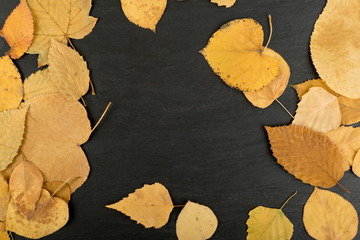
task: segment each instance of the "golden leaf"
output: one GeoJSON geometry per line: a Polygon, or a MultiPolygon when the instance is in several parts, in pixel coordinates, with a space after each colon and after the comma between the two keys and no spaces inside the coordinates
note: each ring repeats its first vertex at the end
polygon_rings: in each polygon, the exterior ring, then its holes
{"type": "Polygon", "coordinates": [[[272,82],[267,86],[259,90],[252,92],[244,92],[245,97],[255,106],[261,108],[265,108],[269,106],[278,98],[282,95],[287,86],[290,76],[290,69],[286,61],[277,53],[270,49],[267,50],[268,56],[271,56],[276,59],[280,62],[280,68],[278,74],[272,82]]]}
{"type": "Polygon", "coordinates": [[[337,194],[326,190],[316,188],[306,203],[304,209],[303,220],[306,230],[310,236],[318,240],[337,239],[352,239],[356,236],[358,229],[358,216],[356,211],[352,204],[337,194]]]}
{"type": "Polygon", "coordinates": [[[6,20],[2,30],[0,34],[4,37],[8,44],[11,48],[9,52],[10,57],[14,59],[20,58],[28,49],[33,39],[34,26],[33,19],[32,15],[25,1],[20,1],[19,5],[15,8],[6,20]]]}
{"type": "Polygon", "coordinates": [[[43,69],[45,70],[40,70],[30,75],[24,82],[24,100],[26,101],[36,96],[49,93],[58,93],[58,89],[54,86],[50,80],[49,74],[49,70],[47,69],[43,69]]]}
{"type": "Polygon", "coordinates": [[[9,183],[9,191],[14,202],[17,207],[20,214],[28,220],[29,220],[35,211],[36,204],[40,197],[41,192],[43,183],[43,177],[39,169],[32,163],[28,161],[22,161],[13,171],[10,178],[9,183]]]}
{"type": "Polygon", "coordinates": [[[60,93],[56,94],[46,94],[31,98],[29,101],[30,106],[26,123],[26,130],[21,150],[29,161],[33,162],[40,170],[43,174],[45,182],[59,181],[66,182],[70,177],[75,180],[69,182],[72,193],[85,182],[89,173],[90,169],[86,156],[80,146],[87,141],[91,133],[91,126],[85,109],[79,102],[66,100],[60,93]]]}
{"type": "Polygon", "coordinates": [[[23,94],[23,87],[21,77],[16,67],[12,61],[9,56],[4,56],[0,58],[0,112],[6,110],[13,109],[17,109],[22,100],[23,94]]]}
{"type": "Polygon", "coordinates": [[[0,240],[11,240],[9,234],[5,229],[5,224],[4,222],[0,222],[0,240]]]}
{"type": "Polygon", "coordinates": [[[50,194],[63,200],[67,203],[70,201],[71,197],[71,191],[70,186],[66,183],[58,181],[54,181],[56,182],[50,182],[44,183],[44,189],[46,189],[50,194]]]}
{"type": "Polygon", "coordinates": [[[6,230],[13,232],[21,236],[28,238],[34,239],[38,239],[51,234],[57,231],[63,227],[67,222],[69,218],[69,212],[68,205],[61,199],[56,197],[52,197],[46,190],[42,190],[41,195],[36,207],[36,210],[30,220],[28,220],[21,215],[19,213],[13,199],[10,203],[7,211],[6,220],[6,230]]]}
{"type": "MultiPolygon", "coordinates": [[[[0,223],[3,222],[4,222],[6,214],[7,209],[10,199],[9,187],[7,182],[1,175],[0,177],[0,223]]],[[[3,230],[5,229],[0,228],[3,230]]],[[[0,239],[2,239],[1,236],[0,239]]]]}
{"type": "Polygon", "coordinates": [[[168,222],[169,216],[173,208],[173,204],[170,196],[168,191],[161,183],[155,183],[150,185],[145,184],[143,188],[138,189],[133,193],[129,194],[129,196],[116,203],[105,206],[121,212],[129,217],[138,223],[144,225],[146,229],[152,227],[156,228],[160,228],[168,222]]]}
{"type": "Polygon", "coordinates": [[[358,30],[358,23],[360,19],[360,4],[358,0],[349,0],[345,1],[339,0],[328,0],[326,6],[316,22],[312,36],[310,45],[311,51],[311,56],[316,69],[320,76],[332,90],[346,97],[355,99],[360,98],[360,82],[357,80],[360,73],[360,64],[358,60],[358,56],[360,52],[358,41],[360,34],[358,30]]]}
{"type": "Polygon", "coordinates": [[[27,53],[35,54],[39,54],[39,66],[46,65],[51,38],[57,41],[66,44],[68,38],[82,39],[92,31],[98,19],[88,15],[91,8],[91,0],[79,0],[75,1],[71,0],[64,0],[60,1],[56,0],[26,0],[33,16],[34,20],[34,39],[27,53]]]}
{"type": "Polygon", "coordinates": [[[297,125],[304,126],[313,130],[326,133],[331,130],[336,129],[340,126],[341,122],[341,116],[340,109],[337,97],[331,94],[322,88],[320,87],[312,87],[302,98],[298,106],[295,117],[292,124],[297,125]]]}
{"type": "Polygon", "coordinates": [[[216,230],[218,225],[218,221],[214,213],[209,207],[188,201],[185,206],[180,213],[176,222],[176,233],[179,240],[205,240],[210,238],[214,234],[216,230]]]}
{"type": "Polygon", "coordinates": [[[22,142],[23,137],[24,133],[25,120],[27,111],[29,107],[26,103],[19,109],[15,110],[11,110],[0,112],[0,170],[6,169],[6,167],[13,159],[17,154],[19,148],[22,142]]]}
{"type": "Polygon", "coordinates": [[[337,184],[339,180],[343,177],[344,171],[342,166],[343,164],[343,157],[337,146],[324,134],[307,128],[302,126],[290,125],[291,126],[271,127],[265,127],[268,134],[273,154],[279,164],[283,166],[287,171],[305,183],[326,188],[329,188],[337,184]]]}
{"type": "Polygon", "coordinates": [[[229,8],[231,7],[235,4],[236,0],[211,0],[212,3],[215,3],[219,6],[226,6],[224,7],[229,8]]]}
{"type": "Polygon", "coordinates": [[[270,84],[273,79],[278,75],[280,64],[279,60],[273,57],[273,52],[266,47],[262,47],[263,41],[263,33],[262,26],[253,19],[236,19],[222,26],[218,31],[213,34],[205,48],[201,52],[215,73],[229,86],[244,91],[253,91],[258,90],[270,84]]]}
{"type": "Polygon", "coordinates": [[[50,80],[55,87],[66,99],[71,100],[78,100],[89,90],[90,74],[87,65],[83,58],[74,50],[61,43],[56,42],[55,40],[51,40],[51,45],[49,51],[48,59],[49,65],[49,70],[50,80]]]}
{"type": "Polygon", "coordinates": [[[330,140],[333,142],[337,145],[340,151],[344,157],[345,162],[344,163],[344,169],[345,171],[349,169],[349,166],[353,165],[354,158],[356,153],[360,148],[360,128],[357,128],[341,126],[341,127],[335,130],[331,131],[325,134],[330,138],[330,140]]]}
{"type": "Polygon", "coordinates": [[[151,29],[155,33],[157,23],[159,22],[166,8],[167,0],[120,0],[123,11],[128,20],[133,23],[143,28],[151,29]]]}

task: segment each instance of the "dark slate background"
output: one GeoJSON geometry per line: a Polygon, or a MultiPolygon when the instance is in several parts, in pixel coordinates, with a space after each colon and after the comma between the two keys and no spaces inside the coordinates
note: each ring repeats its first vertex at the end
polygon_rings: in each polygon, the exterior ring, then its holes
{"type": "MultiPolygon", "coordinates": [[[[87,94],[85,98],[90,119],[94,125],[110,100],[113,104],[102,123],[83,147],[91,166],[91,172],[88,181],[74,194],[70,204],[70,220],[64,228],[52,235],[47,239],[118,239],[125,240],[154,239],[176,239],[176,219],[181,209],[174,209],[167,225],[160,229],[146,229],[120,213],[104,207],[119,200],[146,183],[160,182],[168,188],[175,204],[185,204],[188,199],[212,207],[219,220],[219,226],[212,240],[246,239],[246,222],[249,211],[259,205],[279,208],[288,197],[297,190],[299,194],[289,202],[283,210],[294,225],[293,239],[309,239],[302,222],[303,206],[314,188],[290,176],[272,157],[264,127],[289,124],[292,118],[276,103],[264,110],[252,106],[241,93],[226,86],[212,71],[199,51],[204,47],[212,34],[222,25],[236,18],[253,18],[263,25],[266,42],[269,31],[267,14],[271,14],[273,18],[274,33],[269,47],[281,54],[291,67],[290,85],[318,77],[311,61],[309,51],[309,42],[314,23],[325,5],[325,0],[240,0],[231,8],[218,7],[207,0],[186,0],[182,2],[168,0],[168,6],[158,26],[156,35],[129,22],[123,14],[119,0],[93,0],[92,15],[100,19],[91,34],[81,40],[72,40],[75,46],[88,62],[97,95],[87,94]]],[[[340,183],[353,193],[349,194],[336,186],[330,190],[340,193],[360,210],[360,180],[348,171],[340,183]]],[[[27,55],[16,61],[24,79],[36,70],[36,55],[27,55]]],[[[297,98],[293,89],[289,86],[280,99],[293,114],[296,110],[297,98]]],[[[0,19],[1,25],[18,1],[1,0],[0,19]]],[[[2,38],[0,43],[1,55],[9,49],[2,38]]]]}

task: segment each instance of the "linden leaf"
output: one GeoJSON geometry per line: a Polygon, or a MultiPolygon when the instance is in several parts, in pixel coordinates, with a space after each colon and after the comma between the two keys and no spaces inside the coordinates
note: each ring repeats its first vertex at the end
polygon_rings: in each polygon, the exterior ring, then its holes
{"type": "Polygon", "coordinates": [[[0,112],[0,170],[5,169],[8,164],[10,164],[13,159],[17,154],[19,148],[22,142],[23,137],[24,133],[25,120],[27,111],[29,107],[28,105],[24,105],[19,109],[15,110],[11,110],[0,112]]]}
{"type": "Polygon", "coordinates": [[[50,80],[55,87],[66,99],[71,100],[78,100],[89,90],[90,74],[87,65],[82,56],[81,56],[74,50],[70,48],[65,45],[54,40],[51,40],[51,46],[50,46],[48,59],[49,65],[49,70],[50,80]]]}
{"type": "Polygon", "coordinates": [[[291,126],[271,127],[265,127],[268,134],[273,154],[279,164],[283,166],[288,172],[305,183],[326,188],[329,188],[337,184],[339,180],[343,177],[344,172],[343,167],[343,157],[336,144],[335,144],[324,134],[307,128],[302,126],[290,125],[291,126]]]}
{"type": "Polygon", "coordinates": [[[6,230],[10,231],[27,238],[36,239],[42,238],[55,232],[62,228],[67,222],[69,218],[69,211],[68,206],[65,201],[61,199],[56,197],[52,197],[46,190],[42,190],[40,198],[37,204],[36,209],[31,219],[29,221],[21,215],[18,211],[13,199],[10,203],[7,211],[6,220],[6,230]]]}
{"type": "Polygon", "coordinates": [[[355,99],[360,98],[360,83],[358,80],[360,69],[360,64],[358,60],[360,49],[358,42],[360,34],[357,30],[360,10],[360,3],[356,0],[350,0],[346,1],[338,0],[328,0],[326,6],[316,22],[311,39],[310,47],[312,60],[316,69],[320,76],[332,90],[346,97],[355,99]]]}
{"type": "Polygon", "coordinates": [[[28,220],[30,219],[35,210],[36,204],[40,197],[41,192],[43,183],[43,177],[39,169],[32,163],[28,161],[22,161],[13,171],[10,178],[9,183],[9,190],[12,198],[15,204],[18,208],[20,214],[28,220]]]}
{"type": "Polygon", "coordinates": [[[341,123],[341,115],[338,100],[336,97],[320,87],[312,87],[306,94],[302,96],[302,99],[298,105],[298,107],[293,123],[295,125],[305,126],[305,127],[324,133],[339,127],[341,123]]]}
{"type": "Polygon", "coordinates": [[[318,240],[335,239],[351,240],[356,236],[358,229],[358,216],[356,211],[352,204],[337,194],[326,190],[316,188],[304,206],[303,220],[306,230],[310,236],[318,240]]]}
{"type": "Polygon", "coordinates": [[[280,64],[280,67],[278,75],[275,78],[269,85],[264,87],[259,90],[252,92],[244,92],[245,97],[255,106],[261,108],[265,108],[269,106],[278,98],[282,95],[288,84],[290,76],[290,69],[286,61],[277,53],[270,49],[268,49],[267,53],[274,58],[279,60],[280,64]]]}
{"type": "Polygon", "coordinates": [[[85,109],[79,102],[66,100],[60,93],[46,94],[31,98],[29,101],[30,106],[26,123],[26,131],[22,145],[20,149],[25,156],[38,167],[43,174],[45,182],[60,181],[65,182],[70,178],[75,178],[69,183],[72,193],[85,182],[89,173],[90,169],[86,156],[80,146],[87,141],[91,133],[91,126],[85,109]]]}
{"type": "Polygon", "coordinates": [[[24,82],[24,100],[26,101],[36,96],[49,93],[57,93],[59,92],[50,79],[49,72],[48,68],[43,70],[40,70],[35,73],[31,74],[24,82]]]}
{"type": "Polygon", "coordinates": [[[33,38],[34,27],[33,18],[31,13],[25,1],[20,1],[19,5],[15,8],[6,20],[2,30],[1,29],[0,34],[4,37],[6,41],[11,48],[9,52],[10,57],[14,59],[20,58],[28,49],[32,42],[33,38]]]}
{"type": "Polygon", "coordinates": [[[143,28],[149,29],[155,32],[157,23],[159,22],[166,8],[167,0],[120,0],[123,11],[128,20],[133,23],[143,28]]]}
{"type": "Polygon", "coordinates": [[[226,6],[224,7],[229,8],[231,7],[235,4],[236,0],[211,0],[212,3],[215,3],[219,6],[226,6]]]}
{"type": "Polygon", "coordinates": [[[23,94],[23,87],[21,77],[16,67],[12,61],[9,56],[4,56],[0,58],[0,112],[10,109],[17,109],[22,100],[23,94]]]}
{"type": "MultiPolygon", "coordinates": [[[[1,175],[0,177],[0,223],[3,222],[4,222],[6,214],[7,209],[10,199],[9,187],[7,182],[1,175]]],[[[1,236],[0,239],[2,239],[1,236]]]]}
{"type": "Polygon", "coordinates": [[[360,128],[357,128],[341,126],[341,127],[335,130],[331,131],[325,134],[330,138],[330,140],[333,142],[337,145],[344,158],[344,171],[348,170],[351,165],[353,165],[354,158],[356,154],[356,153],[360,148],[360,128]]]}
{"type": "Polygon", "coordinates": [[[279,60],[273,57],[273,52],[266,47],[262,47],[263,39],[263,34],[262,26],[253,19],[236,19],[224,25],[216,32],[212,36],[209,41],[207,46],[201,51],[207,61],[214,72],[229,86],[244,91],[253,91],[258,90],[270,84],[273,79],[278,75],[280,64],[279,60]]]}
{"type": "Polygon", "coordinates": [[[214,234],[216,230],[218,225],[218,221],[214,213],[209,207],[188,201],[180,213],[176,222],[176,233],[179,240],[205,240],[210,238],[214,234]]]}
{"type": "Polygon", "coordinates": [[[155,183],[151,185],[145,184],[143,188],[138,189],[133,193],[129,194],[129,196],[116,203],[105,206],[121,212],[129,217],[138,223],[144,225],[146,229],[152,227],[156,228],[160,228],[168,222],[169,216],[174,206],[168,191],[161,183],[155,183]]]}
{"type": "Polygon", "coordinates": [[[63,200],[67,203],[70,201],[71,197],[71,191],[70,186],[66,183],[58,181],[54,181],[56,182],[50,182],[44,183],[44,189],[46,189],[50,194],[63,200]]]}
{"type": "Polygon", "coordinates": [[[34,18],[34,39],[27,53],[35,54],[39,54],[39,66],[46,65],[48,61],[48,53],[50,46],[50,41],[52,38],[57,41],[66,44],[68,38],[82,39],[92,31],[98,19],[88,15],[91,8],[91,0],[79,0],[75,1],[71,0],[64,0],[60,1],[56,0],[26,0],[34,18]]]}

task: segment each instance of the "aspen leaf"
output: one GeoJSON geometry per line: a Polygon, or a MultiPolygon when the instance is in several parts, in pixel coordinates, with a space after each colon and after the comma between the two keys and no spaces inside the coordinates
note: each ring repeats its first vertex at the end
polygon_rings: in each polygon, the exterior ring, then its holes
{"type": "Polygon", "coordinates": [[[356,236],[358,229],[358,216],[356,211],[352,204],[337,194],[326,190],[316,188],[305,204],[303,216],[303,220],[306,230],[311,237],[320,240],[334,239],[351,240],[356,236]]]}
{"type": "Polygon", "coordinates": [[[22,161],[13,171],[10,178],[9,183],[9,190],[12,198],[19,211],[19,213],[23,216],[28,220],[30,219],[35,210],[36,204],[40,197],[42,189],[43,181],[43,177],[39,169],[32,163],[28,161],[22,161]]]}
{"type": "Polygon", "coordinates": [[[0,113],[0,170],[5,169],[8,164],[10,164],[13,159],[17,154],[19,148],[22,142],[23,137],[24,133],[25,120],[27,111],[29,107],[28,105],[23,105],[20,109],[12,110],[8,110],[0,113]]]}
{"type": "Polygon", "coordinates": [[[360,37],[358,29],[358,23],[360,19],[360,3],[356,0],[349,0],[345,1],[339,0],[328,0],[326,6],[316,22],[312,36],[310,46],[312,60],[316,69],[320,76],[332,90],[346,97],[355,99],[360,98],[360,82],[357,80],[360,73],[360,64],[358,60],[358,56],[360,52],[360,47],[357,42],[360,37]]]}
{"type": "Polygon", "coordinates": [[[24,82],[24,100],[26,101],[36,96],[49,93],[57,93],[59,92],[55,86],[54,86],[50,80],[49,71],[48,69],[43,69],[45,70],[40,70],[30,75],[24,82]]]}
{"type": "Polygon", "coordinates": [[[123,11],[128,20],[133,23],[143,28],[149,29],[155,32],[157,23],[159,22],[166,8],[167,0],[120,0],[123,11]]]}
{"type": "MultiPolygon", "coordinates": [[[[9,187],[7,182],[1,175],[0,178],[0,223],[3,222],[4,222],[8,205],[10,198],[9,187]]],[[[5,229],[1,228],[0,229],[4,229],[3,230],[5,229]]],[[[1,236],[0,239],[2,239],[1,236]]]]}
{"type": "Polygon", "coordinates": [[[1,29],[0,34],[4,37],[6,41],[11,48],[9,52],[10,57],[14,59],[20,58],[28,49],[31,43],[32,43],[34,28],[33,18],[29,8],[28,7],[26,1],[20,1],[19,5],[15,8],[6,20],[2,30],[1,29]]]}
{"type": "Polygon", "coordinates": [[[215,3],[219,6],[226,6],[224,7],[229,8],[231,7],[235,4],[236,0],[211,0],[212,3],[215,3]]]}
{"type": "Polygon", "coordinates": [[[218,221],[214,213],[209,207],[188,201],[180,213],[176,222],[176,233],[179,240],[205,240],[211,238],[217,229],[218,221]]]}
{"type": "Polygon", "coordinates": [[[49,64],[49,70],[50,80],[56,88],[66,99],[71,100],[78,100],[88,91],[90,79],[89,72],[87,65],[83,58],[74,50],[61,43],[56,42],[55,40],[51,40],[51,44],[49,52],[48,60],[49,64]]]}
{"type": "Polygon", "coordinates": [[[201,52],[215,73],[229,86],[244,91],[253,91],[258,90],[270,84],[273,79],[278,75],[280,64],[279,60],[273,57],[273,51],[270,52],[268,48],[262,46],[263,42],[263,34],[262,26],[253,19],[236,19],[222,26],[218,31],[213,34],[205,48],[201,52]]]}
{"type": "Polygon", "coordinates": [[[301,100],[298,106],[295,117],[292,124],[297,125],[304,126],[319,132],[324,132],[324,133],[339,127],[341,123],[341,115],[338,100],[336,97],[320,87],[312,87],[307,93],[303,95],[301,100]]]}
{"type": "Polygon", "coordinates": [[[31,98],[28,102],[30,106],[26,123],[26,131],[21,149],[25,156],[39,168],[43,175],[45,182],[60,181],[65,182],[71,177],[74,181],[69,182],[72,193],[85,182],[89,173],[90,169],[86,156],[80,146],[87,141],[91,133],[91,126],[85,109],[79,102],[67,100],[60,94],[56,94],[46,94],[31,98]]]}
{"type": "Polygon", "coordinates": [[[129,194],[129,196],[116,203],[105,206],[107,207],[119,211],[128,216],[133,220],[140,224],[144,225],[146,229],[152,227],[156,228],[160,228],[165,225],[168,221],[170,213],[173,209],[173,204],[170,196],[168,190],[164,186],[159,183],[155,183],[151,185],[145,184],[143,188],[138,189],[133,193],[129,194]]]}
{"type": "Polygon", "coordinates": [[[280,64],[280,68],[278,74],[275,78],[269,85],[264,87],[259,90],[252,92],[244,92],[245,97],[255,106],[261,108],[265,108],[269,106],[278,98],[282,95],[288,84],[290,76],[290,69],[286,61],[277,53],[270,49],[268,49],[268,55],[274,58],[279,60],[280,64]]]}
{"type": "Polygon", "coordinates": [[[344,170],[348,170],[349,166],[353,165],[354,158],[356,153],[360,148],[360,128],[357,128],[341,126],[341,127],[335,130],[331,131],[325,134],[330,138],[330,140],[333,142],[337,145],[341,153],[343,154],[345,162],[344,163],[344,170]]]}
{"type": "Polygon", "coordinates": [[[336,145],[324,134],[307,128],[302,126],[290,125],[291,126],[271,127],[265,127],[269,138],[274,157],[276,158],[278,163],[284,167],[284,169],[305,183],[326,188],[329,188],[337,184],[339,180],[343,177],[344,172],[343,167],[343,156],[336,145]]]}
{"type": "Polygon", "coordinates": [[[92,31],[98,19],[88,15],[91,8],[91,0],[79,0],[75,1],[71,0],[64,0],[60,1],[56,0],[26,0],[33,16],[34,20],[34,39],[27,53],[35,54],[39,54],[39,58],[38,60],[39,66],[46,65],[48,61],[48,53],[50,46],[50,41],[52,38],[57,41],[66,44],[68,38],[82,39],[92,31]]]}
{"type": "Polygon", "coordinates": [[[50,194],[63,200],[67,203],[70,201],[71,197],[71,191],[70,186],[66,183],[58,181],[54,181],[56,182],[48,182],[44,183],[43,187],[48,191],[49,191],[50,194]]]}
{"type": "Polygon", "coordinates": [[[16,67],[12,61],[9,56],[4,56],[0,58],[0,112],[11,109],[17,109],[20,104],[22,100],[23,94],[23,87],[21,77],[16,67]]]}
{"type": "Polygon", "coordinates": [[[6,220],[6,230],[13,232],[21,236],[28,238],[34,239],[38,239],[51,234],[57,231],[63,227],[67,222],[69,218],[69,212],[68,205],[63,200],[56,197],[52,197],[46,190],[42,190],[40,198],[37,204],[36,209],[30,221],[25,218],[19,213],[13,199],[10,203],[7,211],[6,220]]]}

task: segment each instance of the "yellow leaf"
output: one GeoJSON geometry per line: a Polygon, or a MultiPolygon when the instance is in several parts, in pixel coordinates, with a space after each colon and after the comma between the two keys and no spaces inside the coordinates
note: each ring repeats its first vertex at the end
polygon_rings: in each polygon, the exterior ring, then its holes
{"type": "Polygon", "coordinates": [[[75,1],[71,0],[64,0],[60,1],[56,0],[26,0],[34,18],[34,38],[28,52],[32,54],[39,54],[39,66],[46,65],[51,38],[59,42],[66,44],[67,38],[82,39],[91,32],[97,22],[97,18],[89,16],[89,14],[91,7],[91,0],[79,0],[75,1]]]}
{"type": "Polygon", "coordinates": [[[316,69],[320,76],[332,90],[346,97],[355,99],[360,98],[360,82],[357,80],[360,72],[360,64],[358,60],[358,56],[360,52],[360,47],[358,43],[360,36],[358,29],[358,25],[360,10],[360,4],[358,0],[349,0],[345,1],[339,0],[328,0],[326,6],[316,22],[312,36],[310,45],[311,51],[311,56],[316,69]]]}
{"type": "Polygon", "coordinates": [[[355,175],[359,177],[360,177],[360,149],[359,149],[356,154],[354,158],[353,164],[352,166],[352,170],[355,175]]]}
{"type": "Polygon", "coordinates": [[[6,167],[13,159],[17,154],[19,148],[22,142],[23,137],[24,133],[25,120],[27,111],[29,106],[25,105],[19,109],[15,110],[11,110],[0,112],[0,170],[6,169],[6,167]]]}
{"type": "Polygon", "coordinates": [[[270,84],[273,79],[278,75],[280,64],[279,60],[273,57],[274,54],[267,48],[262,46],[263,42],[263,33],[262,26],[253,19],[236,19],[222,26],[210,39],[208,44],[201,52],[215,73],[229,86],[244,91],[253,91],[258,90],[270,84]]]}
{"type": "Polygon", "coordinates": [[[227,8],[231,7],[235,4],[236,0],[211,0],[212,3],[215,3],[219,5],[217,6],[225,6],[227,8]]]}
{"type": "Polygon", "coordinates": [[[63,200],[67,203],[70,201],[71,197],[71,191],[70,186],[66,183],[58,181],[54,181],[56,182],[50,182],[44,183],[44,189],[46,189],[50,194],[63,200]]]}
{"type": "Polygon", "coordinates": [[[35,164],[43,174],[45,182],[60,181],[65,182],[70,178],[72,178],[69,183],[72,193],[85,182],[89,173],[90,169],[86,156],[80,146],[87,141],[91,133],[91,126],[85,109],[79,102],[66,100],[61,94],[43,94],[28,100],[30,106],[26,123],[26,130],[23,143],[20,149],[27,159],[35,164]]]}
{"type": "MultiPolygon", "coordinates": [[[[1,175],[0,178],[0,223],[3,222],[4,222],[8,205],[10,198],[9,187],[7,182],[1,175]]],[[[5,229],[0,228],[3,230],[5,229]]],[[[1,236],[0,239],[2,239],[1,236]]]]}
{"type": "Polygon", "coordinates": [[[51,44],[48,57],[49,66],[49,70],[50,80],[55,87],[66,99],[71,100],[79,100],[82,95],[86,94],[89,88],[90,77],[88,68],[86,63],[82,57],[74,50],[61,43],[56,42],[55,40],[51,40],[51,44]]]}
{"type": "Polygon", "coordinates": [[[19,213],[13,199],[10,203],[7,211],[6,220],[6,230],[13,232],[19,235],[27,238],[36,239],[42,238],[55,232],[62,228],[67,222],[69,218],[69,211],[68,206],[61,198],[52,197],[46,190],[42,190],[41,195],[36,207],[36,210],[30,220],[28,220],[21,215],[19,213]]]}
{"type": "Polygon", "coordinates": [[[143,28],[151,29],[155,33],[157,23],[159,22],[166,8],[167,0],[120,0],[122,7],[124,13],[128,20],[137,25],[143,28]]]}
{"type": "Polygon", "coordinates": [[[358,216],[356,211],[352,204],[335,193],[325,190],[321,190],[316,188],[306,203],[304,209],[303,220],[306,230],[310,236],[316,239],[321,240],[335,239],[350,240],[356,236],[358,229],[358,216]]]}
{"type": "Polygon", "coordinates": [[[8,56],[4,56],[0,58],[0,112],[11,109],[16,109],[22,101],[23,93],[23,87],[21,77],[16,67],[12,61],[8,56]]]}
{"type": "Polygon", "coordinates": [[[344,157],[345,162],[344,163],[344,169],[345,171],[349,169],[349,166],[353,165],[354,158],[356,153],[360,148],[360,128],[357,128],[341,126],[341,127],[335,130],[331,131],[325,134],[330,138],[330,140],[336,144],[344,157]]]}
{"type": "Polygon", "coordinates": [[[30,75],[24,82],[24,100],[26,101],[36,96],[49,93],[58,93],[58,89],[54,86],[50,80],[49,74],[49,70],[47,69],[43,69],[45,70],[40,70],[30,75]]]}
{"type": "Polygon", "coordinates": [[[311,89],[309,88],[317,87],[321,87],[333,95],[337,96],[338,97],[339,95],[330,89],[325,83],[325,82],[320,79],[311,79],[313,80],[308,80],[299,84],[293,85],[292,86],[296,91],[299,99],[302,100],[302,96],[306,94],[311,89]]]}
{"type": "Polygon", "coordinates": [[[143,188],[138,189],[133,193],[129,194],[129,196],[116,203],[105,206],[121,212],[129,217],[138,223],[144,225],[146,229],[152,227],[156,228],[160,228],[168,222],[169,216],[173,208],[173,204],[170,196],[168,190],[164,186],[159,183],[155,183],[150,185],[145,184],[143,188]]]}
{"type": "Polygon", "coordinates": [[[337,146],[324,134],[307,128],[302,126],[290,125],[291,126],[271,127],[265,127],[268,134],[273,154],[279,164],[283,166],[287,171],[299,179],[314,186],[329,188],[337,184],[339,180],[343,177],[344,171],[342,166],[343,164],[343,157],[337,146]]]}
{"type": "Polygon", "coordinates": [[[176,225],[176,233],[179,240],[205,240],[210,238],[214,234],[216,230],[218,225],[218,221],[214,213],[209,207],[188,201],[185,206],[180,213],[177,220],[176,225]]]}
{"type": "Polygon", "coordinates": [[[20,58],[28,49],[33,39],[34,26],[33,19],[32,15],[25,1],[20,1],[19,5],[15,8],[6,20],[1,33],[11,48],[9,52],[10,57],[14,59],[20,58]]]}
{"type": "Polygon", "coordinates": [[[20,214],[28,220],[29,220],[35,211],[36,204],[40,197],[41,192],[43,183],[43,177],[41,173],[37,167],[32,163],[28,161],[22,161],[13,171],[10,178],[9,183],[9,190],[12,198],[19,211],[20,214]]]}
{"type": "Polygon", "coordinates": [[[322,88],[320,87],[313,87],[304,95],[303,95],[298,107],[293,123],[295,125],[305,126],[305,127],[321,132],[327,132],[331,130],[336,129],[340,126],[341,122],[341,116],[340,109],[337,97],[331,94],[322,88]]]}
{"type": "Polygon", "coordinates": [[[287,86],[290,76],[290,69],[286,61],[277,53],[270,49],[268,49],[268,55],[276,59],[280,62],[280,67],[278,75],[275,78],[269,85],[264,87],[259,90],[252,92],[244,92],[245,97],[255,106],[261,108],[265,108],[269,106],[278,98],[282,95],[287,86]]]}

